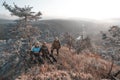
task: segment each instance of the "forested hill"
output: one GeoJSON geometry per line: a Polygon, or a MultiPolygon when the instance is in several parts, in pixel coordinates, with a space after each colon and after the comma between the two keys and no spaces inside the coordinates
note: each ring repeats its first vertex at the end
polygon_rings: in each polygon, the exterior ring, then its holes
{"type": "MultiPolygon", "coordinates": [[[[99,31],[104,31],[108,30],[109,27],[112,26],[113,23],[102,22],[94,20],[88,20],[82,19],[78,20],[74,19],[50,19],[46,20],[48,19],[44,20],[45,19],[37,21],[32,22],[33,27],[37,26],[38,27],[39,27],[41,31],[45,31],[49,30],[53,32],[54,31],[59,32],[57,33],[68,32],[75,34],[73,33],[82,34],[80,33],[85,32],[85,34],[94,35],[98,34],[101,32],[99,31]]],[[[12,20],[0,19],[0,35],[5,34],[10,26],[11,27],[12,27],[16,25],[14,21],[15,20],[12,20]]],[[[2,38],[3,40],[3,37],[2,38]]]]}

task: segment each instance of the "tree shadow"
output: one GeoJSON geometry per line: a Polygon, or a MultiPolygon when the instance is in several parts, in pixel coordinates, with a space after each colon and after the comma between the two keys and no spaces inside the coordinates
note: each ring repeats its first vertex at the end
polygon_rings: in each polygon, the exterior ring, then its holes
{"type": "Polygon", "coordinates": [[[16,78],[22,74],[22,73],[26,73],[28,69],[29,69],[34,66],[36,65],[31,64],[30,59],[27,60],[25,56],[22,56],[14,55],[10,57],[7,62],[2,65],[2,67],[0,67],[0,80],[15,80],[15,78],[16,78]]]}

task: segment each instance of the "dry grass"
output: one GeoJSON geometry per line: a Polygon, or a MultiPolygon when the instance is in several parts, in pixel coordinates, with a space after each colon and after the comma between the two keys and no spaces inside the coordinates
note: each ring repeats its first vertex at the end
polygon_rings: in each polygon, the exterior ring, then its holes
{"type": "MultiPolygon", "coordinates": [[[[32,68],[26,73],[24,73],[15,80],[101,80],[101,79],[106,77],[109,71],[111,64],[112,63],[103,59],[98,55],[93,53],[91,53],[87,50],[82,52],[82,53],[78,55],[73,52],[68,50],[66,47],[62,47],[62,49],[60,51],[60,55],[56,57],[58,61],[57,63],[53,65],[51,64],[46,64],[39,66],[40,65],[36,66],[35,66],[32,68]]],[[[119,69],[120,67],[119,67],[115,65],[114,64],[113,71],[113,72],[119,69]]],[[[56,55],[56,54],[57,53],[53,54],[56,55]]],[[[48,46],[50,47],[49,44],[48,46]]]]}

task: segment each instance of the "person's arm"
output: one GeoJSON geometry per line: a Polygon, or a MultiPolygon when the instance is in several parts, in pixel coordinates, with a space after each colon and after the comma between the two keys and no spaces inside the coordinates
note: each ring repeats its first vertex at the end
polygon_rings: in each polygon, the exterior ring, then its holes
{"type": "Polygon", "coordinates": [[[39,54],[41,51],[42,47],[40,47],[39,54]]]}
{"type": "Polygon", "coordinates": [[[34,52],[34,45],[31,49],[31,52],[34,52]]]}
{"type": "Polygon", "coordinates": [[[61,49],[61,42],[59,40],[59,45],[61,49]]]}
{"type": "Polygon", "coordinates": [[[42,55],[43,54],[42,51],[43,50],[41,46],[39,53],[42,55]]]}
{"type": "Polygon", "coordinates": [[[52,43],[52,46],[54,46],[54,40],[52,43]]]}
{"type": "Polygon", "coordinates": [[[51,46],[51,49],[53,49],[54,44],[54,40],[51,46]]]}
{"type": "Polygon", "coordinates": [[[46,46],[47,49],[47,53],[50,54],[48,47],[46,46]]]}

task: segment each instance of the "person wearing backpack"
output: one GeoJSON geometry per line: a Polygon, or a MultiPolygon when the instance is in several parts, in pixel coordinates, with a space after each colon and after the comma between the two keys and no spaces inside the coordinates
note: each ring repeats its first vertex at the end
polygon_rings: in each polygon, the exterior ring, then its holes
{"type": "Polygon", "coordinates": [[[43,64],[44,63],[42,58],[40,54],[41,46],[40,48],[39,41],[36,41],[34,45],[31,49],[31,54],[30,52],[31,59],[35,62],[33,63],[37,63],[38,62],[43,64]]]}

